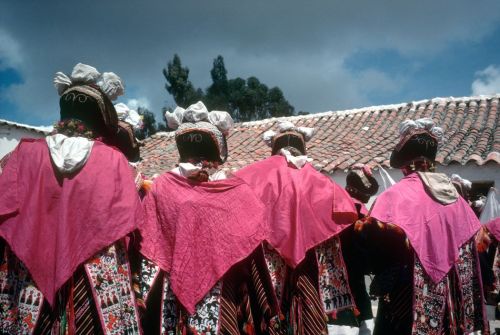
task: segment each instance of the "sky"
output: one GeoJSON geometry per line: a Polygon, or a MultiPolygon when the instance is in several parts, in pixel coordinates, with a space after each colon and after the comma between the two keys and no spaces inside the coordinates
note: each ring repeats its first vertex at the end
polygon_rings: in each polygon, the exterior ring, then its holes
{"type": "Polygon", "coordinates": [[[500,1],[496,0],[421,0],[417,1],[375,0],[256,0],[248,1],[226,0],[157,0],[99,0],[32,1],[0,0],[0,118],[33,125],[51,125],[59,117],[58,96],[52,82],[55,72],[61,71],[69,75],[76,62],[91,64],[101,72],[116,72],[123,80],[127,91],[118,101],[128,103],[132,107],[143,106],[155,113],[157,120],[161,120],[161,107],[175,107],[175,103],[166,90],[162,70],[175,53],[179,55],[183,64],[190,69],[190,79],[195,87],[206,88],[211,84],[210,71],[214,58],[222,54],[229,78],[254,76],[270,87],[279,86],[296,111],[319,112],[407,102],[438,97],[482,95],[500,93],[500,1]]]}

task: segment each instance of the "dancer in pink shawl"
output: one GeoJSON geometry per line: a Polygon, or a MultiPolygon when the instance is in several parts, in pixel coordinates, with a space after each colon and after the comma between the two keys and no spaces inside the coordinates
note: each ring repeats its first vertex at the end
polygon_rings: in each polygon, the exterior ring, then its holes
{"type": "Polygon", "coordinates": [[[480,330],[484,333],[488,333],[481,286],[481,278],[474,238],[480,227],[480,223],[466,201],[459,195],[447,175],[434,172],[434,161],[442,131],[434,125],[432,119],[420,119],[416,121],[407,120],[400,125],[401,139],[391,155],[391,167],[403,169],[404,178],[378,196],[370,215],[378,223],[370,227],[397,227],[397,229],[379,229],[371,238],[375,246],[373,252],[378,252],[376,259],[376,276],[371,287],[372,293],[379,297],[379,305],[375,326],[375,334],[466,334],[480,330]]]}
{"type": "Polygon", "coordinates": [[[100,73],[93,67],[77,63],[70,77],[59,72],[54,81],[60,95],[61,121],[55,125],[55,133],[43,139],[23,139],[7,159],[0,175],[0,222],[1,249],[0,266],[0,332],[8,334],[56,333],[65,334],[141,334],[131,287],[131,280],[124,239],[142,219],[142,209],[131,170],[123,153],[105,143],[115,143],[118,123],[117,114],[110,100],[123,93],[122,81],[113,73],[100,73]]]}
{"type": "Polygon", "coordinates": [[[169,128],[177,129],[175,136],[181,161],[175,169],[156,178],[151,191],[145,196],[144,203],[146,219],[140,230],[141,236],[140,251],[143,256],[140,277],[141,290],[146,307],[143,322],[147,334],[269,334],[272,321],[275,302],[269,300],[271,285],[266,281],[262,251],[258,248],[267,235],[268,229],[264,214],[264,206],[242,179],[234,177],[228,178],[219,166],[227,159],[226,137],[233,123],[229,113],[215,111],[209,112],[201,101],[185,109],[178,107],[173,113],[167,112],[166,116],[169,128]]]}
{"type": "Polygon", "coordinates": [[[338,234],[357,219],[357,212],[353,202],[348,193],[331,180],[314,169],[306,155],[306,143],[314,133],[312,128],[296,127],[288,121],[278,123],[279,132],[269,131],[264,134],[264,140],[272,149],[273,156],[242,169],[235,174],[250,185],[266,206],[266,213],[271,229],[264,247],[267,267],[273,283],[275,296],[279,303],[280,313],[285,316],[280,329],[283,333],[319,335],[327,333],[327,320],[344,323],[347,318],[356,324],[354,316],[357,312],[349,286],[338,234]]]}

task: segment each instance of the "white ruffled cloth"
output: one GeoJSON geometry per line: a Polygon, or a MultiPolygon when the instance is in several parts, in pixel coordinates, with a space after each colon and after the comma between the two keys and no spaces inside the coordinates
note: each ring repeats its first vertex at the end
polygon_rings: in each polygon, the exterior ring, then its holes
{"type": "Polygon", "coordinates": [[[141,115],[136,111],[131,109],[124,103],[119,103],[115,105],[114,106],[118,116],[119,120],[129,123],[136,130],[142,128],[143,123],[141,115]]]}
{"type": "Polygon", "coordinates": [[[424,129],[431,133],[437,138],[440,143],[443,137],[443,132],[442,128],[435,126],[433,120],[430,118],[420,118],[422,119],[412,120],[409,119],[402,122],[399,127],[399,133],[402,138],[406,136],[410,131],[417,129],[424,129]]]}
{"type": "Polygon", "coordinates": [[[119,96],[124,94],[124,87],[120,77],[112,72],[104,72],[102,75],[95,67],[81,63],[77,63],[73,69],[70,77],[61,72],[57,72],[53,81],[59,95],[62,95],[71,85],[75,84],[86,85],[93,84],[98,85],[103,92],[113,101],[119,96]]]}
{"type": "Polygon", "coordinates": [[[169,128],[175,130],[184,122],[196,123],[202,121],[208,122],[215,126],[226,136],[230,129],[234,126],[234,122],[230,114],[224,111],[213,111],[209,112],[205,105],[200,100],[196,103],[191,105],[185,109],[181,107],[176,107],[174,111],[165,113],[165,117],[169,128]]]}
{"type": "Polygon", "coordinates": [[[282,148],[281,150],[280,148],[280,155],[284,156],[289,164],[292,164],[295,168],[300,169],[307,163],[312,161],[312,159],[305,155],[295,156],[294,156],[287,150],[282,148]]]}
{"type": "Polygon", "coordinates": [[[45,137],[52,160],[57,169],[63,174],[67,174],[75,172],[81,169],[87,161],[90,155],[94,142],[86,138],[80,137],[68,137],[62,134],[56,134],[45,137]]]}
{"type": "MultiPolygon", "coordinates": [[[[295,131],[303,135],[306,142],[310,140],[314,134],[314,128],[306,127],[296,127],[292,122],[284,120],[286,121],[279,121],[277,126],[280,133],[288,131],[295,131]]],[[[273,139],[277,134],[274,130],[268,130],[263,133],[263,140],[267,145],[271,147],[273,139]]]]}
{"type": "MultiPolygon", "coordinates": [[[[171,170],[171,172],[184,177],[187,178],[194,176],[200,171],[203,170],[202,166],[201,164],[197,164],[195,165],[191,163],[179,163],[179,166],[171,170]]],[[[224,171],[223,170],[219,170],[214,173],[210,175],[209,176],[209,181],[213,181],[226,179],[227,177],[224,171]]]]}
{"type": "Polygon", "coordinates": [[[468,190],[470,190],[472,186],[472,185],[471,181],[468,180],[463,178],[457,174],[452,174],[451,177],[451,181],[454,182],[458,183],[464,187],[468,190]]]}

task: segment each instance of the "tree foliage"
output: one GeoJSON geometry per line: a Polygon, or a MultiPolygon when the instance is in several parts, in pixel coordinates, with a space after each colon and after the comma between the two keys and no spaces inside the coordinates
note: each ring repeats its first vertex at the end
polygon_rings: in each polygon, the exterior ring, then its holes
{"type": "Polygon", "coordinates": [[[248,121],[274,117],[294,115],[294,107],[288,103],[280,87],[271,88],[260,82],[258,78],[252,76],[246,79],[240,78],[228,79],[223,57],[219,55],[214,59],[212,68],[210,72],[212,83],[204,92],[200,89],[195,89],[189,79],[189,69],[182,66],[179,55],[174,55],[173,60],[168,63],[167,68],[162,71],[167,80],[166,89],[173,97],[177,105],[185,107],[199,100],[203,100],[209,110],[224,110],[229,112],[235,121],[248,121]]]}
{"type": "Polygon", "coordinates": [[[137,111],[139,114],[143,116],[143,127],[140,129],[135,131],[135,135],[138,139],[142,140],[156,133],[158,129],[157,127],[155,118],[154,113],[150,112],[147,108],[141,107],[139,107],[137,111]]]}
{"type": "Polygon", "coordinates": [[[203,93],[200,89],[196,90],[188,79],[189,75],[189,69],[186,67],[182,67],[181,61],[179,56],[175,53],[173,60],[167,63],[167,69],[163,69],[163,74],[167,81],[165,85],[166,90],[172,95],[177,105],[182,106],[186,106],[196,102],[202,98],[203,93]]]}

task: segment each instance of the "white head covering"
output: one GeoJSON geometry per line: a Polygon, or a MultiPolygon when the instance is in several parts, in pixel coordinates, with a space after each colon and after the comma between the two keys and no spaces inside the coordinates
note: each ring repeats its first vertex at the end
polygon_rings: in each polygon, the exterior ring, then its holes
{"type": "Polygon", "coordinates": [[[129,123],[135,129],[133,130],[141,129],[143,125],[143,120],[141,115],[136,111],[131,109],[124,103],[119,103],[115,105],[114,106],[118,116],[119,120],[122,121],[129,123]]]}
{"type": "Polygon", "coordinates": [[[175,130],[184,122],[192,123],[203,122],[208,122],[216,127],[222,134],[227,135],[229,131],[234,125],[234,121],[228,112],[222,111],[213,111],[209,112],[205,105],[200,101],[191,105],[185,109],[177,106],[173,112],[166,111],[165,116],[168,127],[175,130]]]}
{"type": "Polygon", "coordinates": [[[106,72],[102,74],[94,67],[81,63],[77,63],[73,69],[70,77],[61,72],[57,72],[54,78],[54,84],[60,96],[71,86],[75,84],[84,85],[88,85],[95,84],[106,94],[111,101],[115,100],[117,97],[124,94],[124,86],[119,76],[112,72],[106,72]]]}
{"type": "Polygon", "coordinates": [[[224,111],[213,111],[209,112],[204,103],[200,101],[191,105],[185,109],[181,107],[176,107],[174,111],[165,113],[165,117],[169,128],[176,130],[176,134],[186,133],[187,132],[196,130],[211,133],[215,139],[216,143],[215,143],[219,151],[220,160],[224,162],[227,156],[227,144],[225,138],[234,124],[234,122],[230,114],[224,111]]]}
{"type": "Polygon", "coordinates": [[[403,138],[411,132],[415,130],[422,129],[426,130],[437,138],[438,142],[441,142],[443,136],[443,132],[442,128],[435,126],[433,120],[430,118],[423,118],[415,120],[408,119],[400,123],[399,129],[400,137],[403,138]]]}
{"type": "Polygon", "coordinates": [[[263,133],[263,141],[270,147],[272,147],[273,140],[276,135],[289,131],[294,131],[299,133],[303,135],[306,142],[310,140],[314,134],[315,131],[314,128],[306,127],[296,127],[292,122],[287,120],[282,120],[284,121],[279,121],[277,126],[279,131],[279,134],[272,130],[269,130],[263,133]]]}

